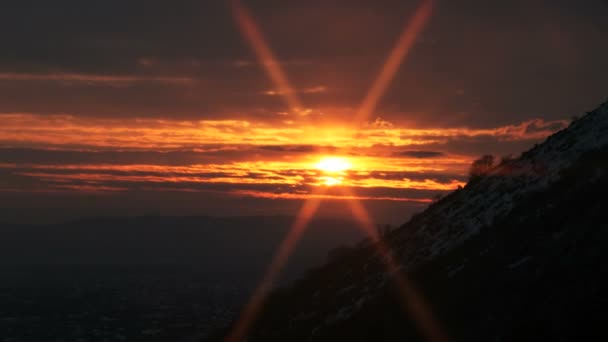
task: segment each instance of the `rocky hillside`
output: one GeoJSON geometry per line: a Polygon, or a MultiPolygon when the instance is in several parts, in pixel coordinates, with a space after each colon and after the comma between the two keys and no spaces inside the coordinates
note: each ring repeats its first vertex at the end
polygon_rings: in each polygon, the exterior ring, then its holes
{"type": "MultiPolygon", "coordinates": [[[[602,325],[608,320],[608,296],[604,290],[608,288],[608,216],[608,102],[515,159],[504,162],[484,177],[438,201],[384,238],[404,272],[427,301],[449,338],[454,341],[557,340],[579,340],[591,335],[608,337],[602,325]]],[[[293,284],[274,293],[250,333],[250,341],[346,340],[365,341],[422,340],[415,323],[403,311],[388,273],[373,245],[363,242],[293,284]]]]}

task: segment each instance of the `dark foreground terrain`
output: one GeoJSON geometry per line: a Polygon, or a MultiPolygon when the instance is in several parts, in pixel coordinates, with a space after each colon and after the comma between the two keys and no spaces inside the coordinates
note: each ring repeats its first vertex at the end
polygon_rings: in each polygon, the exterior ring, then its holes
{"type": "MultiPolygon", "coordinates": [[[[238,308],[243,305],[271,258],[292,220],[288,217],[252,217],[230,218],[194,217],[144,217],[129,219],[107,219],[85,220],[62,224],[33,226],[3,224],[0,228],[0,341],[190,341],[199,339],[212,330],[225,325],[234,318],[238,308]]],[[[286,282],[302,274],[305,269],[322,264],[328,251],[339,244],[356,242],[361,237],[351,221],[319,219],[305,235],[281,280],[286,282]]]]}

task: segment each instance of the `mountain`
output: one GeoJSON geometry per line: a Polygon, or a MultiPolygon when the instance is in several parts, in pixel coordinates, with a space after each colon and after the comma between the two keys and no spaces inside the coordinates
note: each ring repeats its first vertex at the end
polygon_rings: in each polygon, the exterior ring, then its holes
{"type": "MultiPolygon", "coordinates": [[[[416,318],[405,311],[400,300],[404,288],[392,285],[403,277],[427,304],[432,315],[449,341],[581,340],[608,338],[604,326],[608,319],[608,172],[608,102],[571,123],[569,127],[553,135],[518,158],[504,161],[485,175],[438,201],[381,240],[391,251],[401,273],[396,275],[387,271],[376,243],[362,243],[295,282],[272,293],[248,334],[247,341],[409,341],[426,340],[416,318]]],[[[209,339],[221,339],[230,328],[209,339]]]]}

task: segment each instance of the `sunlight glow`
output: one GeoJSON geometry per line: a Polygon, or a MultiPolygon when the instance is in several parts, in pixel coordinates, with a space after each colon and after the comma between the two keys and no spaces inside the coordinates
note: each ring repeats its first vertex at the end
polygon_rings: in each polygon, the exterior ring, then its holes
{"type": "Polygon", "coordinates": [[[324,157],[315,165],[316,169],[320,170],[326,173],[339,173],[343,172],[352,168],[351,162],[347,159],[343,157],[324,157]]]}
{"type": "Polygon", "coordinates": [[[343,182],[343,178],[341,177],[337,177],[324,176],[319,178],[323,183],[324,185],[329,186],[339,185],[343,182]]]}

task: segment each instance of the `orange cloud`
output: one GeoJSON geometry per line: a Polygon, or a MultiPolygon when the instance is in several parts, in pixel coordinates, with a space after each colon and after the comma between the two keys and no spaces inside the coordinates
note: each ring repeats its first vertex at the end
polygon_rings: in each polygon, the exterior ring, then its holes
{"type": "Polygon", "coordinates": [[[430,199],[425,199],[401,197],[375,196],[366,196],[344,195],[317,194],[281,193],[277,193],[257,191],[235,191],[231,194],[238,196],[244,196],[260,198],[277,199],[313,199],[336,200],[367,200],[390,201],[408,202],[417,203],[429,203],[433,201],[430,199]]]}
{"type": "Polygon", "coordinates": [[[466,128],[447,128],[427,129],[398,127],[383,121],[361,128],[333,124],[305,125],[296,125],[285,123],[256,122],[244,120],[174,120],[152,119],[115,119],[81,118],[69,115],[41,115],[18,113],[0,114],[0,144],[6,146],[21,145],[25,144],[30,147],[66,146],[73,145],[91,148],[142,149],[168,150],[173,149],[193,149],[206,145],[297,145],[331,146],[341,148],[368,148],[378,145],[405,146],[415,146],[447,143],[451,138],[491,136],[500,141],[528,140],[543,138],[568,124],[565,120],[549,121],[534,119],[518,124],[486,129],[466,128]]]}
{"type": "MultiPolygon", "coordinates": [[[[538,119],[496,128],[415,128],[403,127],[379,119],[361,128],[326,123],[297,125],[243,120],[194,120],[85,118],[68,115],[40,115],[15,113],[0,115],[0,150],[27,148],[49,153],[53,151],[74,151],[59,158],[47,158],[52,164],[26,158],[29,153],[18,153],[19,158],[5,159],[0,165],[7,180],[0,179],[0,184],[14,184],[17,178],[25,191],[42,187],[65,191],[105,192],[141,189],[151,186],[159,188],[175,188],[181,191],[206,191],[217,188],[220,192],[267,198],[304,199],[309,195],[307,189],[333,186],[355,189],[361,200],[370,199],[393,201],[426,201],[438,192],[450,191],[464,184],[468,167],[475,156],[436,149],[463,138],[490,137],[496,141],[524,141],[541,138],[566,125],[563,121],[546,122],[538,119]],[[318,168],[319,160],[330,155],[348,159],[349,168],[335,175],[328,175],[318,168]],[[123,155],[131,150],[140,153],[136,162],[123,155]],[[417,192],[427,194],[415,200],[407,192],[417,192]],[[172,153],[188,151],[173,162],[172,153]],[[84,160],[76,159],[75,152],[89,155],[84,160]],[[94,161],[103,150],[106,158],[94,161]]],[[[339,200],[340,195],[325,194],[339,200]]]]}

